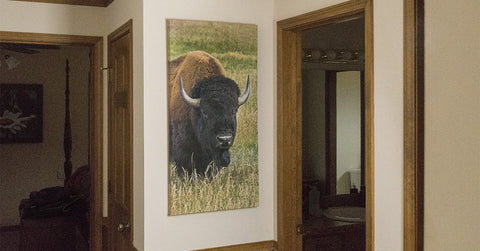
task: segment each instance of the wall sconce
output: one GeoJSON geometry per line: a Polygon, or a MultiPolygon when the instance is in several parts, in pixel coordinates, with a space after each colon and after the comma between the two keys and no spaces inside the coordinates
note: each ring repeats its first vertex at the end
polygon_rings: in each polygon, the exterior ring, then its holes
{"type": "Polygon", "coordinates": [[[360,63],[364,63],[365,57],[363,51],[352,50],[338,49],[327,49],[311,48],[303,49],[303,61],[306,62],[329,63],[354,63],[358,64],[360,63]]]}

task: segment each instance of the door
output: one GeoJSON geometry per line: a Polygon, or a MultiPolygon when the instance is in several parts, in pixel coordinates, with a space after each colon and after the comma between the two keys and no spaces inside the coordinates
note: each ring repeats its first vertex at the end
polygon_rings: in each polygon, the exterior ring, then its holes
{"type": "Polygon", "coordinates": [[[120,251],[133,249],[132,242],[133,238],[132,227],[132,182],[132,158],[133,154],[132,143],[132,22],[131,20],[108,36],[108,137],[109,141],[108,152],[108,205],[107,238],[104,247],[108,250],[120,251]]]}
{"type": "Polygon", "coordinates": [[[302,223],[302,163],[303,159],[302,138],[302,95],[301,67],[303,54],[301,49],[302,31],[328,24],[337,24],[354,17],[365,16],[365,115],[365,150],[365,185],[370,188],[366,191],[366,212],[365,216],[366,240],[366,250],[374,250],[374,226],[373,222],[374,216],[373,212],[374,204],[374,157],[373,112],[373,0],[355,0],[342,3],[277,22],[277,132],[277,214],[278,250],[302,250],[303,246],[302,236],[305,232],[305,227],[302,223]]]}

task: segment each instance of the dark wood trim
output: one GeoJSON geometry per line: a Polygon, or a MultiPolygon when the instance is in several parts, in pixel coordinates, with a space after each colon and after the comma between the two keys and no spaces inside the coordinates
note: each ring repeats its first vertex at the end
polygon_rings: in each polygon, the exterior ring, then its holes
{"type": "Polygon", "coordinates": [[[53,3],[58,4],[77,5],[91,6],[98,7],[107,7],[111,2],[112,4],[113,0],[12,0],[15,1],[36,2],[39,3],[53,3]]]}
{"type": "Polygon", "coordinates": [[[0,42],[13,43],[35,44],[56,45],[74,45],[93,46],[97,43],[99,39],[103,39],[102,37],[90,36],[68,35],[57,34],[41,33],[28,33],[18,32],[0,31],[0,42]]]}
{"type": "Polygon", "coordinates": [[[373,0],[366,0],[365,7],[365,83],[364,87],[365,117],[364,129],[365,159],[365,178],[366,212],[366,222],[366,250],[371,251],[376,250],[374,245],[375,241],[374,206],[375,176],[375,165],[374,126],[374,19],[373,0]]]}
{"type": "Polygon", "coordinates": [[[424,232],[424,119],[424,0],[404,0],[404,250],[412,251],[414,250],[419,251],[423,250],[424,232]]]}
{"type": "Polygon", "coordinates": [[[276,24],[284,30],[304,30],[325,25],[330,23],[334,23],[338,21],[356,17],[357,16],[363,16],[366,0],[351,0],[349,1],[310,12],[297,16],[280,21],[276,24]]]}
{"type": "Polygon", "coordinates": [[[21,230],[21,226],[19,225],[12,225],[8,226],[0,226],[0,233],[2,232],[19,231],[21,230]]]}
{"type": "Polygon", "coordinates": [[[337,71],[325,71],[325,122],[326,120],[325,129],[325,150],[326,170],[325,174],[326,192],[325,190],[326,195],[336,195],[337,179],[336,166],[337,168],[337,141],[336,137],[337,133],[337,114],[336,105],[337,75],[337,71]]]}
{"type": "MultiPolygon", "coordinates": [[[[110,42],[120,38],[121,37],[129,33],[132,33],[133,25],[133,19],[130,19],[125,23],[110,34],[108,36],[108,42],[110,42]]],[[[130,34],[132,43],[131,42],[132,46],[131,49],[133,49],[133,34],[130,34]]]]}
{"type": "Polygon", "coordinates": [[[277,68],[278,74],[277,87],[278,91],[277,100],[277,107],[278,111],[277,116],[277,224],[278,246],[279,250],[302,250],[302,237],[296,233],[296,226],[302,223],[302,199],[301,149],[297,144],[301,143],[301,126],[296,125],[301,122],[301,111],[297,110],[301,103],[301,86],[297,87],[297,83],[301,82],[301,74],[298,68],[301,68],[301,44],[296,41],[302,37],[298,33],[284,29],[279,23],[277,33],[277,68]]]}
{"type": "Polygon", "coordinates": [[[364,192],[365,188],[365,154],[366,154],[365,149],[365,96],[365,75],[364,71],[361,71],[361,124],[361,187],[357,189],[359,189],[359,191],[364,192]]]}
{"type": "Polygon", "coordinates": [[[65,108],[64,131],[64,136],[63,145],[65,158],[64,165],[64,184],[66,185],[71,176],[72,170],[71,154],[72,148],[71,120],[70,117],[70,85],[69,76],[70,70],[69,65],[69,61],[67,58],[66,62],[65,73],[66,73],[65,94],[65,108]]]}
{"type": "Polygon", "coordinates": [[[0,42],[40,44],[59,45],[83,45],[91,48],[91,68],[89,88],[89,164],[92,173],[91,178],[91,205],[90,236],[91,250],[101,250],[102,244],[102,233],[101,228],[102,224],[103,204],[103,76],[101,70],[103,59],[103,37],[82,36],[50,34],[11,32],[6,32],[0,31],[0,42]]]}
{"type": "Polygon", "coordinates": [[[270,241],[266,241],[250,243],[220,247],[203,249],[195,250],[198,251],[241,251],[247,250],[268,251],[273,251],[277,250],[277,244],[275,241],[271,240],[270,241]]]}
{"type": "Polygon", "coordinates": [[[366,250],[374,250],[374,129],[373,124],[374,120],[373,93],[373,0],[353,0],[323,9],[280,21],[277,24],[277,164],[277,224],[278,250],[302,250],[302,237],[296,233],[296,226],[302,223],[302,195],[302,185],[301,162],[302,158],[301,105],[301,32],[306,29],[365,15],[365,50],[366,54],[365,65],[365,161],[366,171],[365,175],[366,191],[366,250]]]}

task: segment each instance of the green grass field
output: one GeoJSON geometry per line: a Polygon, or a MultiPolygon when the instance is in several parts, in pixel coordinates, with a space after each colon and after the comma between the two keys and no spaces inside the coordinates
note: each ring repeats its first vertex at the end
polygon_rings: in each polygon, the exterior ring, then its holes
{"type": "Polygon", "coordinates": [[[257,117],[257,29],[256,25],[216,22],[210,22],[179,20],[167,20],[168,46],[168,60],[172,60],[190,51],[202,50],[217,58],[225,68],[227,77],[233,79],[239,86],[242,92],[245,88],[247,76],[250,75],[251,93],[248,101],[239,108],[237,115],[237,129],[235,142],[231,149],[231,162],[228,168],[209,170],[209,175],[198,175],[198,174],[178,176],[174,163],[169,163],[169,215],[177,215],[254,207],[258,206],[259,201],[258,194],[258,148],[257,117]]]}

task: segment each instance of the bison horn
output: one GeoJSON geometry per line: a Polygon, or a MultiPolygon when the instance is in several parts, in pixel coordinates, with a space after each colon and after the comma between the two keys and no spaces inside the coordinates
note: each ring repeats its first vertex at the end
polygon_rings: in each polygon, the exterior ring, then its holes
{"type": "Polygon", "coordinates": [[[249,76],[248,74],[246,88],[244,92],[238,99],[238,105],[240,106],[244,104],[247,100],[249,98],[250,92],[250,85],[249,76]]]}
{"type": "Polygon", "coordinates": [[[185,92],[182,78],[180,76],[181,93],[182,97],[185,102],[186,103],[190,106],[191,106],[195,108],[199,108],[200,106],[200,99],[196,99],[192,98],[185,92]]]}

